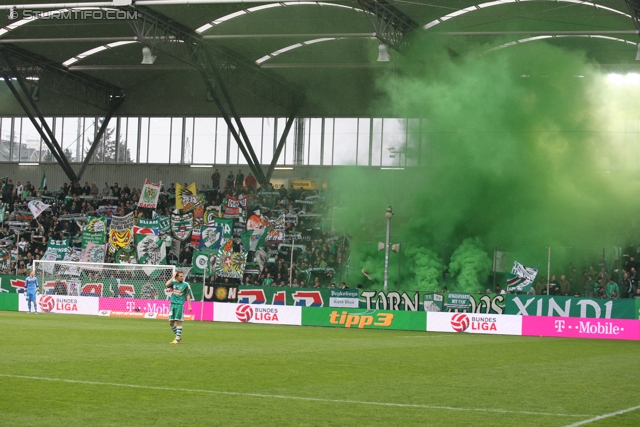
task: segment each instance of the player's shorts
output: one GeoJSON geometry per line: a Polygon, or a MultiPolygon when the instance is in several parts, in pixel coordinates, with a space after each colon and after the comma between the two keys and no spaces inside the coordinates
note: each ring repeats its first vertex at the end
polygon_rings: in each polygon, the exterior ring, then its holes
{"type": "Polygon", "coordinates": [[[26,293],[27,301],[27,302],[31,302],[36,303],[36,294],[34,293],[26,293]]]}
{"type": "Polygon", "coordinates": [[[169,316],[169,320],[172,321],[184,321],[184,305],[182,304],[172,304],[170,305],[169,316]]]}

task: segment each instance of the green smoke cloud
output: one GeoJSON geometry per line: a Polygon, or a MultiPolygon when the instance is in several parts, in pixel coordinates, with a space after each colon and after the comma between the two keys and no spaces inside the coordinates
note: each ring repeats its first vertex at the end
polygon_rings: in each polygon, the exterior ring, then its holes
{"type": "MultiPolygon", "coordinates": [[[[626,245],[635,236],[634,213],[637,209],[638,133],[623,132],[630,123],[639,126],[633,112],[640,104],[640,86],[621,77],[611,78],[585,59],[582,53],[568,51],[538,42],[481,55],[486,46],[452,61],[446,48],[424,40],[412,49],[412,58],[394,57],[395,68],[379,80],[377,88],[386,94],[382,103],[392,106],[398,117],[422,118],[409,121],[410,142],[406,151],[408,168],[403,171],[384,171],[353,168],[337,171],[334,184],[344,204],[336,222],[353,234],[352,246],[355,262],[364,262],[378,286],[384,255],[371,249],[384,238],[384,213],[387,206],[393,205],[392,242],[403,242],[402,288],[411,289],[439,289],[441,253],[444,244],[450,290],[481,290],[491,282],[491,263],[494,247],[510,253],[510,258],[546,272],[548,246],[552,248],[552,273],[558,275],[567,272],[568,265],[596,261],[604,248],[626,245]]],[[[398,265],[395,253],[390,265],[398,265]]]]}

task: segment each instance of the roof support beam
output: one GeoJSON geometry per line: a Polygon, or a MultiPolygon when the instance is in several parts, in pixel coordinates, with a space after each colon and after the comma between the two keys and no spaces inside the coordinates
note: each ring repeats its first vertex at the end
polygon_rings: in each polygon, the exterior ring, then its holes
{"type": "MultiPolygon", "coordinates": [[[[34,112],[39,119],[40,123],[39,128],[44,130],[48,136],[49,146],[58,161],[62,165],[65,172],[74,183],[77,179],[75,173],[53,133],[37,105],[33,99],[28,88],[25,83],[22,75],[18,73],[10,55],[5,52],[0,50],[0,54],[11,71],[11,75],[13,75],[18,83],[32,111],[24,110],[32,117],[34,112]]],[[[5,79],[8,85],[13,86],[10,79],[5,79]]],[[[15,96],[18,94],[12,90],[15,96]]],[[[26,103],[23,107],[25,110],[26,103]]]]}
{"type": "Polygon", "coordinates": [[[208,45],[206,49],[202,37],[189,28],[178,23],[159,13],[139,6],[129,9],[137,12],[137,19],[129,21],[138,41],[148,46],[154,50],[163,53],[204,71],[208,77],[216,80],[221,77],[225,78],[228,84],[237,82],[237,86],[288,111],[300,98],[304,98],[304,94],[301,89],[277,76],[264,70],[252,61],[241,57],[237,54],[220,46],[208,45]]]}
{"type": "Polygon", "coordinates": [[[0,63],[0,71],[13,77],[20,77],[24,79],[29,79],[32,84],[71,98],[75,99],[108,112],[111,99],[123,95],[124,91],[122,89],[100,80],[79,72],[71,72],[63,66],[45,57],[41,56],[17,46],[0,44],[0,50],[5,63],[0,63]],[[14,67],[9,66],[9,60],[14,67]]]}
{"type": "Polygon", "coordinates": [[[131,20],[130,24],[136,33],[137,40],[157,51],[175,58],[192,66],[198,70],[212,99],[220,112],[244,157],[259,183],[266,186],[269,176],[264,173],[239,116],[227,87],[227,83],[234,80],[242,83],[241,87],[279,107],[283,107],[292,114],[297,113],[304,100],[304,93],[285,81],[266,72],[254,63],[239,57],[234,53],[217,46],[205,45],[201,36],[190,29],[172,21],[157,12],[137,7],[137,20],[131,20]],[[218,89],[221,93],[225,103],[217,93],[218,89]]]}
{"type": "Polygon", "coordinates": [[[270,182],[273,172],[278,161],[294,120],[301,105],[296,108],[292,110],[290,115],[287,120],[285,127],[273,156],[273,158],[266,175],[266,182],[270,182]]]}
{"type": "Polygon", "coordinates": [[[108,111],[94,139],[94,140],[85,157],[80,170],[77,177],[78,181],[81,179],[97,148],[100,142],[101,141],[110,121],[117,109],[121,106],[124,101],[124,96],[118,98],[114,98],[108,111]]]}
{"type": "Polygon", "coordinates": [[[420,28],[418,24],[390,3],[385,0],[357,0],[360,5],[366,10],[371,12],[368,16],[374,28],[376,37],[388,46],[401,53],[406,53],[410,46],[408,38],[411,32],[415,29],[420,28]]]}
{"type": "Polygon", "coordinates": [[[640,0],[625,0],[625,4],[626,3],[631,15],[635,25],[637,31],[640,32],[640,0]]]}
{"type": "Polygon", "coordinates": [[[229,130],[242,153],[250,169],[260,184],[264,185],[266,182],[261,168],[259,164],[254,163],[237,131],[222,102],[218,96],[211,82],[203,72],[202,77],[209,93],[221,114],[227,125],[229,130]]]}
{"type": "Polygon", "coordinates": [[[73,170],[67,167],[66,163],[62,159],[40,124],[36,120],[34,115],[13,84],[10,77],[5,73],[0,74],[14,96],[25,112],[45,143],[53,156],[61,167],[69,179],[74,183],[77,178],[73,170]]]}

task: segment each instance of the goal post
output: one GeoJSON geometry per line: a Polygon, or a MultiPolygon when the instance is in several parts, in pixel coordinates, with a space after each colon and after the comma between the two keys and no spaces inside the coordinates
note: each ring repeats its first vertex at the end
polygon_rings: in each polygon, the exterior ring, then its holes
{"type": "Polygon", "coordinates": [[[33,268],[38,279],[41,295],[57,295],[141,299],[149,299],[164,300],[168,298],[169,294],[165,292],[165,285],[177,269],[172,265],[148,265],[101,263],[89,263],[62,261],[34,260],[33,268]]]}

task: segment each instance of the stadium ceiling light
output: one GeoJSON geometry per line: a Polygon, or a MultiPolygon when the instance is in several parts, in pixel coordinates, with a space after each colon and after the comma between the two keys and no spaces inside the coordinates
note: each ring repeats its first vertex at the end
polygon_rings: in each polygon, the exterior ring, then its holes
{"type": "Polygon", "coordinates": [[[378,47],[378,57],[377,61],[380,62],[389,62],[391,59],[391,54],[386,44],[382,43],[380,43],[378,47]]]}
{"type": "Polygon", "coordinates": [[[19,166],[39,166],[39,163],[34,163],[29,162],[25,163],[18,163],[19,166]]]}
{"type": "Polygon", "coordinates": [[[278,170],[292,170],[295,168],[291,167],[276,167],[273,169],[278,170]]]}
{"type": "Polygon", "coordinates": [[[152,55],[152,52],[150,48],[145,46],[142,50],[143,58],[141,64],[150,65],[152,65],[155,61],[157,57],[157,56],[152,55]]]}
{"type": "Polygon", "coordinates": [[[193,164],[189,166],[192,168],[212,168],[215,166],[211,165],[193,164]]]}

